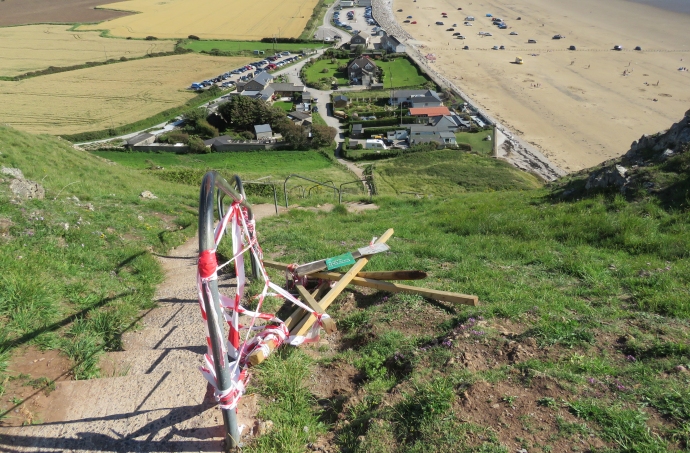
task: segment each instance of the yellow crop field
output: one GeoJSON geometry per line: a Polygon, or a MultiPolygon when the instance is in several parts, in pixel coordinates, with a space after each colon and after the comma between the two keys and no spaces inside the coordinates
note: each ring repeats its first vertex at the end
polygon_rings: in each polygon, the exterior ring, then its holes
{"type": "Polygon", "coordinates": [[[54,66],[58,67],[75,65],[93,61],[102,61],[112,59],[140,57],[148,53],[173,51],[175,43],[171,41],[150,41],[103,38],[96,32],[81,32],[70,31],[68,25],[32,25],[0,28],[0,76],[14,76],[54,66]]]}
{"type": "Polygon", "coordinates": [[[0,123],[4,123],[21,130],[35,133],[68,134],[105,129],[134,122],[154,115],[164,110],[182,105],[195,94],[184,89],[193,82],[208,78],[250,62],[248,57],[231,58],[202,56],[198,54],[185,54],[165,57],[149,58],[31,78],[16,82],[0,81],[0,123]]]}
{"type": "Polygon", "coordinates": [[[304,29],[308,20],[312,14],[318,0],[143,0],[132,0],[108,4],[101,7],[121,10],[141,12],[94,25],[85,25],[78,28],[83,30],[106,29],[114,36],[124,36],[139,37],[154,36],[158,38],[186,38],[190,35],[196,35],[203,39],[222,39],[257,40],[266,37],[278,36],[283,37],[298,37],[304,29]]]}

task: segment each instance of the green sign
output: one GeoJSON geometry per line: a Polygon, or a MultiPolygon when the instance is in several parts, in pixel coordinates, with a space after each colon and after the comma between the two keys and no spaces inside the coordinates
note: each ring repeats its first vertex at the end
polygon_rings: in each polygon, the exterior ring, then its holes
{"type": "Polygon", "coordinates": [[[355,263],[355,259],[353,257],[352,253],[349,252],[344,254],[329,258],[326,259],[325,262],[328,270],[332,270],[337,268],[355,263]]]}

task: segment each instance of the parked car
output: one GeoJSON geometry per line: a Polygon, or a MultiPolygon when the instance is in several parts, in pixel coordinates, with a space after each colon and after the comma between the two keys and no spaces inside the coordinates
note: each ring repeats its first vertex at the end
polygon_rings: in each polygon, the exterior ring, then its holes
{"type": "Polygon", "coordinates": [[[620,51],[624,48],[620,45],[615,45],[613,48],[615,50],[620,51]]]}
{"type": "Polygon", "coordinates": [[[445,24],[441,21],[437,21],[436,24],[437,25],[443,25],[445,24]]]}
{"type": "Polygon", "coordinates": [[[565,38],[565,36],[559,34],[552,36],[552,39],[557,40],[565,38]]]}
{"type": "Polygon", "coordinates": [[[463,50],[469,50],[469,46],[465,45],[463,48],[463,50]]]}
{"type": "Polygon", "coordinates": [[[529,43],[537,43],[537,41],[533,39],[529,39],[528,42],[529,43]]]}
{"type": "Polygon", "coordinates": [[[637,46],[633,49],[636,51],[640,51],[642,50],[640,46],[637,46]]]}
{"type": "Polygon", "coordinates": [[[451,27],[452,28],[450,28],[445,31],[451,31],[451,32],[455,30],[455,29],[451,27]]]}
{"type": "Polygon", "coordinates": [[[518,35],[518,33],[514,31],[513,31],[509,33],[511,34],[509,35],[515,35],[513,36],[518,35]]]}
{"type": "Polygon", "coordinates": [[[569,45],[569,50],[574,51],[576,50],[576,46],[575,45],[571,45],[570,47],[569,45]]]}
{"type": "Polygon", "coordinates": [[[492,50],[499,50],[499,46],[496,45],[492,47],[492,50]]]}
{"type": "Polygon", "coordinates": [[[502,44],[499,48],[499,50],[505,50],[505,46],[503,45],[502,44]]]}

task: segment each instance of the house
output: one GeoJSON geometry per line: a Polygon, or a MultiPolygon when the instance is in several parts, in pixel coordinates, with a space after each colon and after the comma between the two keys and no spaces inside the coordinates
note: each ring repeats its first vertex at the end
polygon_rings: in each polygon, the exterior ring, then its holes
{"type": "Polygon", "coordinates": [[[419,116],[430,117],[450,115],[450,112],[448,108],[444,106],[438,107],[428,107],[410,108],[409,113],[412,116],[419,116]]]}
{"type": "Polygon", "coordinates": [[[255,134],[257,139],[268,139],[272,138],[273,133],[271,128],[269,124],[264,124],[260,125],[256,125],[254,126],[255,134]]]}
{"type": "Polygon", "coordinates": [[[405,53],[405,46],[398,39],[391,35],[384,34],[380,40],[381,48],[385,50],[389,53],[405,53]]]}
{"type": "Polygon", "coordinates": [[[245,90],[256,91],[260,91],[264,89],[271,81],[274,77],[270,74],[266,72],[262,72],[252,79],[240,86],[240,83],[237,84],[237,89],[239,93],[245,90]]]}
{"type": "Polygon", "coordinates": [[[457,115],[451,114],[453,115],[446,115],[440,116],[428,117],[428,124],[435,127],[440,131],[444,130],[451,131],[455,131],[460,128],[469,128],[470,126],[469,121],[465,120],[457,115]]]}
{"type": "Polygon", "coordinates": [[[446,130],[440,130],[434,126],[414,124],[410,126],[410,134],[408,138],[410,145],[433,142],[443,145],[457,145],[456,139],[454,133],[446,130]]]}
{"type": "Polygon", "coordinates": [[[267,102],[272,100],[274,95],[274,89],[272,85],[269,85],[261,91],[260,91],[256,97],[259,98],[264,101],[267,102]]]}
{"type": "Polygon", "coordinates": [[[134,146],[143,145],[147,145],[151,144],[155,142],[156,136],[152,134],[148,133],[143,133],[126,140],[125,147],[130,149],[134,146]]]}
{"type": "Polygon", "coordinates": [[[360,45],[364,46],[366,49],[369,45],[370,41],[370,35],[367,33],[362,31],[351,37],[350,42],[351,46],[360,45]]]}
{"type": "Polygon", "coordinates": [[[295,111],[293,112],[289,112],[287,113],[287,117],[291,119],[294,123],[299,125],[308,122],[311,124],[311,115],[305,112],[299,111],[295,111]]]}
{"type": "Polygon", "coordinates": [[[213,150],[214,146],[217,146],[227,143],[228,141],[233,140],[230,136],[225,135],[221,135],[223,136],[216,137],[202,141],[206,147],[211,147],[213,150]]]}
{"type": "Polygon", "coordinates": [[[311,103],[313,99],[312,93],[305,91],[302,94],[302,102],[309,103],[311,103]]]}
{"type": "Polygon", "coordinates": [[[403,107],[435,107],[442,106],[442,101],[438,93],[432,90],[394,90],[391,94],[391,98],[389,102],[392,105],[397,105],[402,104],[403,107]]]}
{"type": "Polygon", "coordinates": [[[272,83],[268,86],[273,89],[276,97],[295,97],[305,91],[303,86],[296,85],[292,83],[272,83]]]}
{"type": "Polygon", "coordinates": [[[349,100],[346,96],[342,95],[338,95],[333,98],[333,104],[334,108],[342,108],[347,107],[348,103],[349,105],[349,100]]]}
{"type": "Polygon", "coordinates": [[[354,138],[361,138],[363,133],[363,125],[358,123],[359,124],[353,124],[352,127],[351,137],[354,138]]]}
{"type": "Polygon", "coordinates": [[[377,73],[377,65],[367,57],[358,57],[349,62],[347,69],[348,77],[351,83],[360,83],[363,85],[368,85],[374,81],[377,73]]]}

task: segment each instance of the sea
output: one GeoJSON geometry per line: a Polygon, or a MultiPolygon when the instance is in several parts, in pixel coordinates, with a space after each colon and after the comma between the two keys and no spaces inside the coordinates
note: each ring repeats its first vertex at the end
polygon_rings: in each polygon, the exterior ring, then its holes
{"type": "Polygon", "coordinates": [[[675,12],[690,14],[690,0],[632,0],[637,3],[641,3],[675,12]]]}

